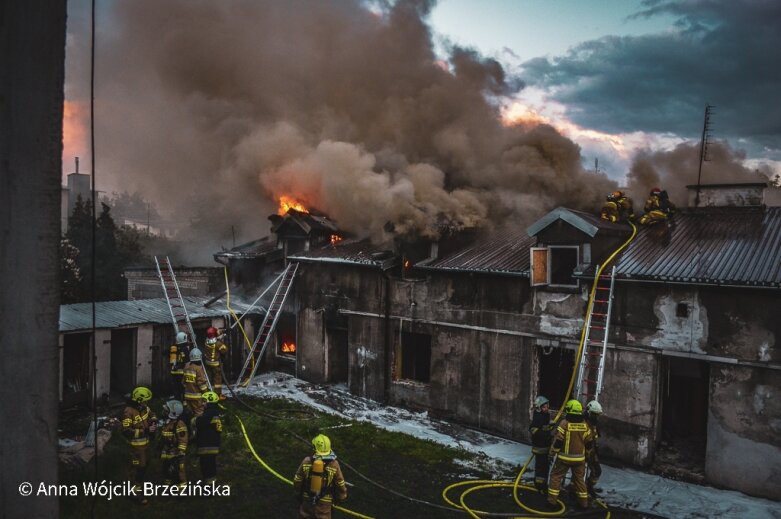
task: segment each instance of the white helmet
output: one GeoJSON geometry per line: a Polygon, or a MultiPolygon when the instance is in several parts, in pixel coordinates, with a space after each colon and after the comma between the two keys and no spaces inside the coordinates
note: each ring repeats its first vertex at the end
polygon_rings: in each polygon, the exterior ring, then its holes
{"type": "Polygon", "coordinates": [[[183,344],[188,342],[187,334],[184,332],[179,331],[176,335],[176,343],[179,344],[183,344]]]}
{"type": "Polygon", "coordinates": [[[164,412],[167,412],[170,419],[176,419],[182,415],[183,411],[183,406],[181,402],[177,400],[169,400],[164,407],[164,412]]]}
{"type": "Polygon", "coordinates": [[[189,357],[190,361],[195,362],[200,362],[202,359],[202,354],[201,350],[196,347],[190,351],[189,357]]]}
{"type": "Polygon", "coordinates": [[[603,410],[601,405],[598,401],[594,400],[593,400],[589,402],[588,403],[586,407],[587,411],[591,414],[602,414],[603,410]]]}
{"type": "Polygon", "coordinates": [[[534,407],[538,409],[539,409],[544,405],[549,403],[549,400],[545,397],[541,395],[535,398],[534,403],[534,407]]]}

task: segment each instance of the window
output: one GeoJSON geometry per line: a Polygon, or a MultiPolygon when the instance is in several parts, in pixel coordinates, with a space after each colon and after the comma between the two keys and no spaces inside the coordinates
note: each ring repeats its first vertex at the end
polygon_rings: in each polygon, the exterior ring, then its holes
{"type": "Polygon", "coordinates": [[[572,276],[578,264],[579,246],[550,246],[531,248],[531,273],[530,278],[532,286],[549,285],[553,286],[578,287],[578,281],[572,276]]]}
{"type": "Polygon", "coordinates": [[[431,350],[431,335],[407,332],[403,332],[401,339],[401,378],[404,379],[427,383],[430,381],[431,350]]]}
{"type": "Polygon", "coordinates": [[[676,307],[676,316],[681,318],[685,318],[689,316],[689,311],[688,304],[686,303],[678,303],[676,307]]]}

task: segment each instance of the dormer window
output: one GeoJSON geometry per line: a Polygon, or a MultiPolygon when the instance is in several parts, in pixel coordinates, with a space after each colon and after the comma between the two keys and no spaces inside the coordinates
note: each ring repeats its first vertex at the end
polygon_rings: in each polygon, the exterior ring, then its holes
{"type": "Polygon", "coordinates": [[[531,286],[574,287],[578,287],[578,280],[574,278],[574,273],[579,261],[579,245],[552,245],[547,247],[535,247],[531,249],[531,286]]]}

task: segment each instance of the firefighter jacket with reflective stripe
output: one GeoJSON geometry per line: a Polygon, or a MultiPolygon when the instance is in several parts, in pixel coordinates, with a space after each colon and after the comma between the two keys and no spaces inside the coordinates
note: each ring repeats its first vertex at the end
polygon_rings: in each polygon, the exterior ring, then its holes
{"type": "Polygon", "coordinates": [[[186,454],[188,443],[188,431],[186,423],[180,419],[171,419],[169,418],[163,426],[161,434],[161,444],[162,450],[161,459],[170,459],[178,456],[182,456],[186,454]]]}
{"type": "Polygon", "coordinates": [[[197,362],[190,362],[184,367],[182,381],[184,388],[184,398],[187,400],[201,400],[202,394],[208,390],[204,368],[197,362]]]}
{"type": "Polygon", "coordinates": [[[123,413],[122,424],[122,429],[123,433],[128,439],[131,445],[135,447],[139,447],[146,446],[149,442],[149,429],[151,424],[156,422],[157,419],[148,406],[134,402],[129,402],[123,413]]]}
{"type": "Polygon", "coordinates": [[[553,449],[558,455],[558,459],[562,461],[571,463],[584,462],[586,455],[586,451],[593,447],[593,442],[592,431],[581,415],[577,415],[567,414],[565,418],[560,421],[557,427],[554,440],[553,449]]]}
{"type": "MultiPolygon", "coordinates": [[[[320,495],[319,502],[328,503],[332,503],[334,495],[340,501],[345,501],[347,498],[347,490],[346,483],[339,464],[334,455],[333,457],[324,458],[326,477],[320,495]]],[[[302,496],[306,499],[312,499],[313,496],[309,493],[309,477],[312,465],[313,457],[308,455],[302,461],[294,477],[294,491],[296,496],[302,496]]]]}
{"type": "Polygon", "coordinates": [[[170,347],[169,352],[169,359],[170,373],[173,375],[182,375],[184,367],[189,357],[189,353],[190,349],[189,345],[185,343],[186,344],[175,344],[170,347]]]}
{"type": "Polygon", "coordinates": [[[219,413],[219,409],[217,405],[213,403],[208,403],[205,408],[204,413],[195,420],[195,425],[196,431],[195,436],[198,455],[215,455],[219,453],[220,443],[222,428],[222,422],[219,413]]]}
{"type": "Polygon", "coordinates": [[[657,195],[651,195],[646,201],[644,206],[644,210],[647,214],[652,211],[657,210],[661,211],[667,214],[669,214],[675,211],[676,207],[668,198],[657,195]]]}
{"type": "Polygon", "coordinates": [[[552,432],[554,425],[550,421],[550,413],[535,410],[533,416],[529,429],[531,434],[532,446],[532,450],[534,454],[548,454],[553,439],[552,432]]]}
{"type": "Polygon", "coordinates": [[[600,435],[596,416],[591,416],[587,410],[584,414],[585,421],[588,425],[590,429],[591,433],[592,441],[592,446],[587,453],[587,457],[591,458],[597,456],[598,446],[598,440],[600,435]]]}
{"type": "Polygon", "coordinates": [[[227,346],[222,342],[215,338],[213,339],[207,339],[204,349],[204,364],[211,367],[219,367],[220,365],[222,356],[226,354],[228,350],[227,346]]]}

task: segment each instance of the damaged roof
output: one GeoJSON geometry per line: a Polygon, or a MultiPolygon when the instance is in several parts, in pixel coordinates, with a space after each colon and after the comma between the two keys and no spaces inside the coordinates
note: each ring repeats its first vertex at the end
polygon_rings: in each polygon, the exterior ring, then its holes
{"type": "Polygon", "coordinates": [[[214,254],[214,258],[237,259],[247,259],[271,256],[277,251],[280,259],[282,259],[283,251],[277,247],[276,240],[269,237],[265,237],[260,239],[245,243],[237,246],[229,250],[225,250],[214,254]]]}
{"type": "Polygon", "coordinates": [[[456,251],[423,266],[417,264],[415,268],[454,271],[497,273],[524,276],[528,277],[530,264],[529,248],[535,244],[536,238],[528,236],[524,229],[516,229],[496,233],[480,240],[469,246],[456,251]]]}
{"type": "MultiPolygon", "coordinates": [[[[95,327],[99,329],[111,329],[143,324],[171,324],[171,315],[165,298],[96,302],[96,320],[95,327]]],[[[92,302],[60,305],[59,332],[69,332],[92,330],[92,302]]],[[[184,301],[191,320],[215,317],[222,317],[229,314],[225,299],[219,299],[208,307],[203,306],[213,297],[192,297],[184,296],[184,301]]],[[[231,297],[231,309],[238,314],[243,314],[250,308],[250,304],[231,297]]],[[[261,315],[265,311],[255,306],[251,314],[261,315]]]]}
{"type": "Polygon", "coordinates": [[[290,260],[311,262],[345,263],[363,265],[385,269],[389,268],[398,262],[398,256],[393,252],[391,244],[384,244],[374,245],[369,239],[359,240],[350,240],[346,239],[334,245],[329,244],[323,247],[301,252],[288,256],[290,260]]]}
{"type": "Polygon", "coordinates": [[[682,283],[768,287],[781,288],[781,207],[760,208],[715,208],[681,212],[675,215],[675,225],[667,240],[656,227],[640,228],[637,236],[620,258],[616,272],[621,278],[682,283]]]}
{"type": "Polygon", "coordinates": [[[313,233],[338,233],[339,231],[336,225],[324,215],[314,212],[308,212],[298,211],[292,208],[287,211],[285,215],[272,215],[268,217],[272,224],[271,233],[278,233],[283,226],[290,225],[296,226],[307,235],[313,233]]]}

